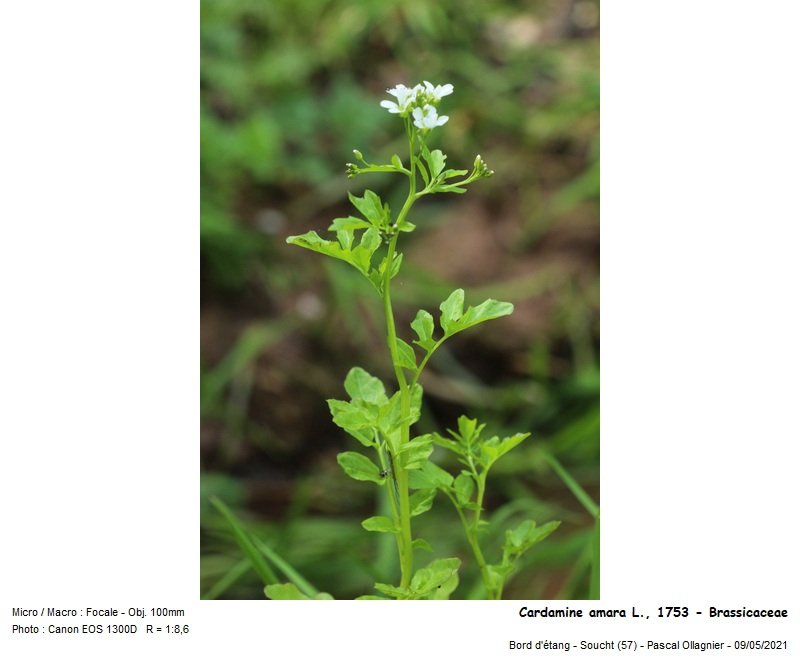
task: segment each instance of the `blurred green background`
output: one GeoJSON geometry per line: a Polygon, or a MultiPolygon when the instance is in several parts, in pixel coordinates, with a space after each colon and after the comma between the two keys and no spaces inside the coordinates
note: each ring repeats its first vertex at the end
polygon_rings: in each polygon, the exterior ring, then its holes
{"type": "MultiPolygon", "coordinates": [[[[489,484],[490,537],[501,543],[502,531],[525,518],[562,520],[561,529],[530,553],[505,592],[505,598],[588,598],[593,519],[551,467],[546,457],[554,456],[596,502],[599,496],[599,10],[596,2],[563,0],[520,2],[385,0],[203,0],[201,12],[201,267],[202,273],[201,596],[208,598],[263,598],[262,586],[208,498],[216,494],[266,543],[319,588],[343,599],[370,592],[373,581],[393,581],[394,551],[360,527],[360,520],[376,512],[375,487],[348,479],[335,462],[336,453],[357,444],[331,422],[325,398],[343,398],[342,380],[350,367],[357,364],[392,384],[379,301],[366,280],[348,266],[285,244],[285,236],[316,229],[323,235],[332,218],[349,214],[346,193],[369,187],[396,206],[405,197],[405,178],[382,173],[347,180],[343,167],[356,147],[373,163],[405,151],[401,122],[378,106],[388,87],[427,80],[456,86],[440,107],[450,123],[434,132],[429,143],[449,154],[449,166],[469,168],[477,152],[497,174],[471,187],[467,195],[440,195],[422,200],[411,212],[418,231],[403,238],[404,270],[392,289],[401,334],[420,306],[433,312],[454,287],[465,287],[468,305],[490,297],[515,302],[515,314],[456,336],[437,353],[423,379],[426,401],[418,433],[454,427],[459,413],[479,418],[491,433],[530,431],[534,436],[497,464],[489,484]]],[[[450,503],[438,499],[432,511],[414,521],[439,556],[461,556],[465,563],[456,597],[476,595],[479,579],[450,503]]],[[[432,456],[447,468],[446,456],[432,456]]]]}

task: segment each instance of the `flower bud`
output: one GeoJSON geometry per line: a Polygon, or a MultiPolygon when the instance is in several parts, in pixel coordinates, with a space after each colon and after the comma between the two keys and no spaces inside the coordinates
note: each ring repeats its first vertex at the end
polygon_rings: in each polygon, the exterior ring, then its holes
{"type": "Polygon", "coordinates": [[[473,167],[474,167],[473,174],[476,178],[480,178],[489,177],[493,175],[495,171],[489,169],[479,154],[475,158],[473,167]]]}

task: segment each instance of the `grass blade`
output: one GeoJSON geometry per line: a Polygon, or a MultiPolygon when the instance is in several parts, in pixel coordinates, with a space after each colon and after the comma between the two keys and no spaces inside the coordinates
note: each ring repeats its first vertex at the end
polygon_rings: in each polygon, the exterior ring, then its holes
{"type": "Polygon", "coordinates": [[[254,537],[257,548],[286,576],[299,590],[312,599],[316,597],[320,592],[287,562],[282,558],[264,542],[254,537]]]}
{"type": "Polygon", "coordinates": [[[546,452],[543,452],[543,457],[561,479],[576,498],[596,520],[599,516],[599,507],[580,485],[553,456],[546,452]]]}
{"type": "Polygon", "coordinates": [[[251,564],[248,559],[242,559],[231,568],[200,597],[204,600],[216,600],[251,569],[251,564]]]}
{"type": "Polygon", "coordinates": [[[232,529],[234,538],[237,543],[263,582],[265,586],[281,582],[272,569],[265,560],[262,554],[256,546],[248,533],[227,506],[220,500],[216,496],[211,496],[210,501],[224,517],[232,529]]]}

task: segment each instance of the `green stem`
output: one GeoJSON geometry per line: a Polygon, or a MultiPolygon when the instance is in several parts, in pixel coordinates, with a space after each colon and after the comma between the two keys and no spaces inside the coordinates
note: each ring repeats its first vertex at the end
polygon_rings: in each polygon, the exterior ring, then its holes
{"type": "MultiPolygon", "coordinates": [[[[416,161],[414,155],[414,133],[407,119],[406,126],[409,139],[410,166],[409,179],[409,194],[395,221],[395,231],[390,240],[387,252],[383,284],[383,299],[387,330],[387,341],[400,393],[401,409],[400,446],[410,440],[410,390],[408,382],[401,366],[397,350],[397,336],[391,298],[391,266],[394,261],[399,234],[399,230],[415,200],[416,186],[416,161]]],[[[413,572],[413,555],[408,477],[408,473],[397,460],[393,460],[397,490],[400,530],[397,536],[401,571],[401,589],[409,586],[413,572]]]]}
{"type": "Polygon", "coordinates": [[[435,344],[426,354],[423,358],[418,367],[412,380],[412,386],[417,383],[422,373],[430,358],[438,347],[440,347],[447,337],[445,336],[438,340],[435,344]]]}
{"type": "Polygon", "coordinates": [[[466,537],[478,564],[487,595],[490,599],[494,599],[494,595],[492,587],[492,580],[488,570],[487,563],[483,554],[476,536],[476,530],[471,527],[457,501],[449,491],[444,491],[453,504],[458,514],[465,532],[466,537]]]}

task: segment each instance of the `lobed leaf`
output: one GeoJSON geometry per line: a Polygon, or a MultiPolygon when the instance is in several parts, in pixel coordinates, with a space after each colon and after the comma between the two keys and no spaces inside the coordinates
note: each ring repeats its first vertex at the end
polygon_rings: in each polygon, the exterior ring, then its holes
{"type": "Polygon", "coordinates": [[[459,332],[466,329],[483,322],[511,314],[514,309],[513,303],[503,302],[491,299],[487,300],[475,307],[469,307],[462,317],[457,322],[454,332],[459,332]]]}
{"type": "Polygon", "coordinates": [[[478,427],[477,419],[471,419],[462,414],[457,421],[458,425],[460,439],[466,444],[470,444],[474,439],[476,440],[485,425],[481,425],[478,427]]]}
{"type": "Polygon", "coordinates": [[[500,458],[509,452],[523,441],[530,436],[530,433],[518,433],[510,437],[507,437],[502,440],[496,437],[491,438],[480,446],[480,459],[486,470],[487,470],[500,458]]]}
{"type": "MultiPolygon", "coordinates": [[[[265,586],[264,591],[267,597],[272,600],[312,600],[304,594],[292,583],[284,583],[282,584],[273,584],[265,586]]],[[[328,595],[331,599],[333,598],[328,595]]]]}
{"type": "Polygon", "coordinates": [[[416,360],[416,356],[414,350],[410,345],[400,338],[396,338],[397,355],[400,366],[415,372],[417,365],[416,360]]]}
{"type": "Polygon", "coordinates": [[[301,247],[344,261],[355,267],[366,277],[370,278],[371,259],[375,252],[381,244],[381,237],[378,229],[371,227],[363,233],[358,246],[354,247],[353,229],[343,228],[336,231],[338,241],[331,241],[321,238],[315,230],[302,235],[287,237],[286,242],[301,247]]]}
{"type": "Polygon", "coordinates": [[[401,391],[396,392],[389,400],[388,403],[381,406],[378,421],[378,427],[384,434],[389,435],[398,429],[404,421],[407,421],[410,426],[418,421],[420,416],[422,396],[422,387],[417,383],[411,388],[409,414],[407,420],[403,420],[401,391]]]}
{"type": "Polygon", "coordinates": [[[385,482],[384,478],[380,476],[380,469],[368,458],[362,454],[355,452],[348,451],[337,454],[337,461],[347,475],[356,480],[363,481],[370,481],[381,485],[385,482]]]}
{"type": "Polygon", "coordinates": [[[423,598],[434,595],[432,593],[441,589],[452,580],[453,576],[457,575],[461,562],[458,558],[435,559],[426,567],[417,570],[412,578],[408,589],[418,597],[423,598]]]}
{"type": "Polygon", "coordinates": [[[383,583],[375,583],[374,588],[378,591],[388,596],[398,599],[406,599],[409,593],[409,590],[405,588],[397,587],[383,583]]]}
{"type": "Polygon", "coordinates": [[[378,378],[371,375],[361,367],[353,367],[349,371],[345,379],[344,386],[346,391],[354,402],[359,401],[363,401],[378,405],[382,405],[388,402],[384,386],[378,378]]]}
{"type": "Polygon", "coordinates": [[[373,429],[377,424],[377,414],[364,407],[348,402],[332,399],[328,399],[328,404],[334,423],[356,439],[365,446],[369,447],[374,444],[374,434],[373,429]]]}
{"type": "MultiPolygon", "coordinates": [[[[426,187],[429,185],[431,178],[429,172],[421,161],[417,161],[417,170],[421,175],[426,187]]],[[[428,148],[423,146],[423,153],[428,148]]]]}
{"type": "Polygon", "coordinates": [[[504,563],[508,563],[505,558],[512,560],[546,538],[555,531],[561,523],[558,521],[552,521],[538,528],[534,520],[526,520],[515,528],[511,530],[506,531],[505,540],[503,547],[504,553],[504,563]]]}
{"type": "Polygon", "coordinates": [[[348,192],[348,196],[351,202],[368,221],[373,227],[380,228],[385,226],[389,218],[389,211],[388,206],[384,205],[378,195],[370,190],[365,190],[363,197],[358,197],[348,192]]]}
{"type": "Polygon", "coordinates": [[[464,289],[455,289],[440,306],[441,313],[440,318],[440,325],[446,336],[452,335],[455,331],[450,331],[451,327],[459,320],[463,313],[464,293],[464,289]]]}
{"type": "Polygon", "coordinates": [[[437,149],[433,151],[429,151],[426,149],[423,154],[428,164],[432,179],[437,179],[443,170],[445,165],[446,157],[441,150],[437,149]]]}
{"type": "Polygon", "coordinates": [[[448,192],[460,194],[466,193],[467,189],[454,184],[450,184],[446,185],[440,185],[436,187],[435,192],[448,192]]]}
{"type": "Polygon", "coordinates": [[[457,572],[454,572],[451,577],[443,582],[436,590],[432,591],[429,597],[430,600],[448,600],[459,584],[459,577],[457,572]]]}
{"type": "Polygon", "coordinates": [[[371,258],[382,242],[379,230],[373,227],[363,233],[359,245],[352,249],[350,262],[368,278],[371,266],[371,258]]]}
{"type": "Polygon", "coordinates": [[[412,548],[424,550],[429,552],[433,552],[433,548],[428,542],[421,538],[417,538],[412,541],[412,548]]]}
{"type": "Polygon", "coordinates": [[[458,503],[463,507],[470,503],[475,487],[475,483],[472,475],[464,471],[463,470],[455,480],[453,485],[458,503]]]}
{"type": "Polygon", "coordinates": [[[445,489],[450,487],[453,482],[453,477],[446,471],[428,460],[420,469],[409,471],[409,486],[414,489],[445,489]]]}
{"type": "Polygon", "coordinates": [[[411,494],[410,499],[410,510],[412,518],[428,511],[432,506],[436,491],[435,489],[424,489],[422,490],[418,490],[411,494]]]}
{"type": "Polygon", "coordinates": [[[441,179],[444,180],[458,176],[463,176],[467,174],[469,170],[460,170],[448,169],[441,174],[441,179]]]}
{"type": "Polygon", "coordinates": [[[444,437],[437,433],[432,434],[434,443],[439,446],[451,451],[460,456],[465,456],[465,450],[456,441],[444,437]]]}
{"type": "Polygon", "coordinates": [[[433,450],[433,440],[431,434],[427,434],[415,438],[400,446],[397,456],[397,460],[400,466],[407,470],[411,470],[420,468],[427,463],[428,458],[433,450]]]}
{"type": "Polygon", "coordinates": [[[373,516],[362,521],[361,525],[365,530],[374,532],[385,533],[397,533],[399,530],[393,521],[387,517],[383,516],[373,516]]]}
{"type": "Polygon", "coordinates": [[[470,306],[465,312],[463,311],[464,295],[463,289],[456,289],[440,306],[441,313],[440,318],[440,324],[446,338],[483,322],[511,314],[514,309],[513,304],[490,299],[474,307],[470,306]]]}
{"type": "Polygon", "coordinates": [[[368,229],[372,226],[364,220],[351,216],[347,217],[337,218],[334,219],[328,229],[335,232],[342,231],[351,232],[355,230],[368,229]]]}
{"type": "Polygon", "coordinates": [[[321,238],[316,231],[310,231],[305,234],[301,235],[287,237],[286,242],[295,245],[339,259],[350,262],[349,251],[339,243],[321,238]]]}
{"type": "Polygon", "coordinates": [[[436,343],[433,338],[434,322],[432,315],[425,310],[419,310],[414,320],[410,325],[418,337],[414,342],[425,350],[430,351],[436,343]]]}

